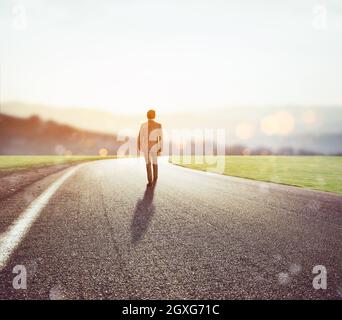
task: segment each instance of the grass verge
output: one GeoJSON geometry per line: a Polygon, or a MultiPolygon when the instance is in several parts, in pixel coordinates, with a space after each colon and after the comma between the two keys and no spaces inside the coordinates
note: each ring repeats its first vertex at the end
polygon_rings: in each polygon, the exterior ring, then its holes
{"type": "Polygon", "coordinates": [[[204,157],[200,156],[174,156],[169,159],[174,164],[194,169],[227,175],[263,181],[296,186],[316,190],[332,192],[342,194],[342,157],[324,156],[208,156],[204,157]]]}
{"type": "Polygon", "coordinates": [[[79,162],[92,161],[106,159],[113,159],[117,157],[113,156],[109,156],[105,157],[101,156],[52,156],[21,156],[14,155],[16,156],[0,156],[0,172],[8,172],[28,169],[41,167],[46,166],[66,164],[75,163],[79,162]]]}

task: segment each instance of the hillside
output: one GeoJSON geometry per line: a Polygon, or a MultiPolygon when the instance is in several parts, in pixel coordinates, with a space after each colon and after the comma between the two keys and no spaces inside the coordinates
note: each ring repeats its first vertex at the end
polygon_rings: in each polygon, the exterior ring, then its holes
{"type": "Polygon", "coordinates": [[[77,154],[98,155],[101,149],[106,149],[109,154],[115,154],[122,143],[117,141],[115,135],[99,133],[78,129],[71,126],[60,124],[53,121],[43,121],[37,116],[32,116],[28,118],[22,118],[5,115],[0,115],[0,155],[8,155],[25,154],[30,155],[34,154],[38,155],[61,154],[77,154]]]}
{"type": "MultiPolygon", "coordinates": [[[[119,148],[123,142],[118,140],[116,135],[112,134],[81,129],[75,127],[50,120],[44,120],[37,116],[32,116],[24,118],[3,114],[0,117],[0,155],[63,155],[67,154],[80,155],[99,155],[101,150],[106,154],[111,155],[116,155],[119,148]]],[[[285,136],[269,136],[260,134],[256,134],[253,138],[246,141],[240,141],[233,138],[233,134],[228,131],[224,154],[243,155],[243,154],[260,155],[270,154],[281,155],[304,155],[309,154],[342,155],[342,134],[335,129],[335,133],[319,132],[319,131],[307,133],[296,133],[285,136]]],[[[135,154],[135,139],[131,139],[131,154],[135,154]]],[[[166,143],[168,141],[167,137],[171,131],[168,127],[164,129],[166,143]]],[[[133,130],[125,133],[135,136],[133,130]]],[[[168,152],[164,149],[165,154],[168,152]]]]}

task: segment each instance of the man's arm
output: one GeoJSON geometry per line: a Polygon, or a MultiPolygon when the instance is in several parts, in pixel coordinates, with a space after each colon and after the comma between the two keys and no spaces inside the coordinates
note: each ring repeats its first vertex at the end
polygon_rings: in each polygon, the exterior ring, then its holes
{"type": "Polygon", "coordinates": [[[140,143],[141,137],[141,127],[140,127],[138,136],[137,141],[137,151],[140,152],[141,148],[141,141],[140,143]]]}
{"type": "Polygon", "coordinates": [[[160,146],[160,148],[158,152],[158,156],[159,155],[162,153],[163,149],[163,135],[162,126],[160,123],[160,127],[159,129],[160,133],[158,138],[160,146]]]}

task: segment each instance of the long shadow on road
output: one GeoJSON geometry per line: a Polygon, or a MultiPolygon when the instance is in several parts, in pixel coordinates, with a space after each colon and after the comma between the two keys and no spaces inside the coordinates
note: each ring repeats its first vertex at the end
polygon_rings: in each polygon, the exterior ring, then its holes
{"type": "Polygon", "coordinates": [[[134,212],[133,219],[131,227],[132,239],[132,243],[135,244],[140,241],[146,232],[152,217],[155,212],[155,207],[153,204],[153,199],[154,195],[155,185],[150,187],[146,187],[143,198],[137,201],[134,212]]]}

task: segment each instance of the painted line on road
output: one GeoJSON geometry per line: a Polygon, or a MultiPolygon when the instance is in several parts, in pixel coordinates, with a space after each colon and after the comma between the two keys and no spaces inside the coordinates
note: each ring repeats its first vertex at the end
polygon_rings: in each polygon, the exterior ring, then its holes
{"type": "Polygon", "coordinates": [[[59,188],[81,165],[69,169],[63,176],[62,176],[54,182],[37,198],[29,205],[25,211],[23,211],[16,221],[1,235],[0,240],[0,271],[5,267],[11,255],[18,246],[27,233],[30,229],[33,224],[38,217],[43,208],[46,206],[50,199],[59,188]]]}

